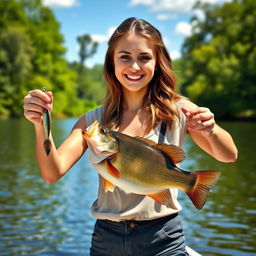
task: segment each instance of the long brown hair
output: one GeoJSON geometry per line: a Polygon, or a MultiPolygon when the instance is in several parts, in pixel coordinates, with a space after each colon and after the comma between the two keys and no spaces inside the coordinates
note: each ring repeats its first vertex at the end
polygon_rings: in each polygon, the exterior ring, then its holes
{"type": "Polygon", "coordinates": [[[106,53],[104,67],[104,74],[107,86],[107,91],[104,108],[103,118],[103,122],[107,127],[116,128],[119,126],[122,119],[122,105],[123,99],[122,90],[122,86],[115,76],[115,71],[113,57],[115,48],[119,39],[128,33],[136,33],[146,38],[152,42],[155,48],[156,56],[156,66],[154,75],[148,86],[148,91],[144,98],[144,102],[143,106],[148,113],[148,126],[147,133],[157,126],[164,119],[170,128],[171,128],[174,119],[179,119],[179,113],[174,103],[182,97],[175,92],[176,84],[175,77],[172,71],[172,63],[170,57],[162,39],[161,33],[149,23],[141,19],[129,18],[120,24],[111,37],[108,43],[108,49],[106,53]]]}

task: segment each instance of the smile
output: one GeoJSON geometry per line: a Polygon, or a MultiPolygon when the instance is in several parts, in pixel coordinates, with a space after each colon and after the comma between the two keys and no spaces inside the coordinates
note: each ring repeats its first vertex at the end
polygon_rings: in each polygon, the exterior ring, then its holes
{"type": "Polygon", "coordinates": [[[138,81],[145,75],[125,75],[126,78],[131,81],[138,81]]]}

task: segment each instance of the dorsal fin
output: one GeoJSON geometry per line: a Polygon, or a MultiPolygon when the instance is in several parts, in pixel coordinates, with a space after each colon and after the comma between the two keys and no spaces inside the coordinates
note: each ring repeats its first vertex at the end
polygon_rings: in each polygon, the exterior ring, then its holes
{"type": "Polygon", "coordinates": [[[139,137],[137,137],[135,138],[141,141],[142,141],[152,147],[156,148],[162,152],[164,152],[171,160],[174,164],[178,163],[184,160],[185,158],[185,154],[183,150],[179,147],[175,145],[159,144],[155,143],[154,141],[139,137]]]}
{"type": "Polygon", "coordinates": [[[165,153],[172,161],[175,164],[180,162],[184,160],[185,158],[185,154],[183,150],[179,147],[175,145],[160,144],[156,144],[154,147],[165,153]]]}
{"type": "Polygon", "coordinates": [[[153,141],[142,137],[137,137],[139,136],[135,137],[137,139],[147,144],[152,147],[153,147],[158,144],[153,141]]]}

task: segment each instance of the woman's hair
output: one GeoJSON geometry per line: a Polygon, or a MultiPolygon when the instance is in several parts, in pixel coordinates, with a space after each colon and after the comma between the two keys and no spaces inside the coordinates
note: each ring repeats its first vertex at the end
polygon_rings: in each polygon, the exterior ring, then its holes
{"type": "Polygon", "coordinates": [[[135,33],[144,37],[150,41],[153,45],[156,53],[156,65],[154,75],[148,86],[147,92],[144,98],[143,106],[148,113],[147,127],[148,127],[147,133],[157,126],[164,119],[170,128],[174,119],[179,119],[179,113],[174,103],[182,97],[175,92],[176,83],[174,75],[172,71],[172,62],[163,42],[161,34],[158,30],[145,20],[133,18],[129,18],[120,24],[111,37],[108,43],[108,49],[106,53],[104,67],[104,74],[107,86],[107,91],[103,116],[103,122],[107,127],[116,128],[119,126],[122,119],[122,105],[123,99],[122,90],[122,86],[115,76],[114,59],[114,52],[120,38],[129,33],[135,33]]]}

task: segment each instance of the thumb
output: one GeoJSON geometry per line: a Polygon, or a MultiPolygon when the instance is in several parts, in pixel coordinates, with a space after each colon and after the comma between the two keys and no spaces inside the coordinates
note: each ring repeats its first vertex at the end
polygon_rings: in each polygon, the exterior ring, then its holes
{"type": "Polygon", "coordinates": [[[188,111],[187,109],[183,107],[181,108],[182,112],[186,115],[185,116],[189,117],[190,115],[189,109],[188,111]]]}
{"type": "Polygon", "coordinates": [[[193,114],[187,109],[183,107],[181,109],[184,114],[187,118],[192,118],[193,116],[193,114]]]}
{"type": "Polygon", "coordinates": [[[182,107],[181,109],[184,114],[186,115],[187,112],[189,112],[186,108],[182,107]]]}

